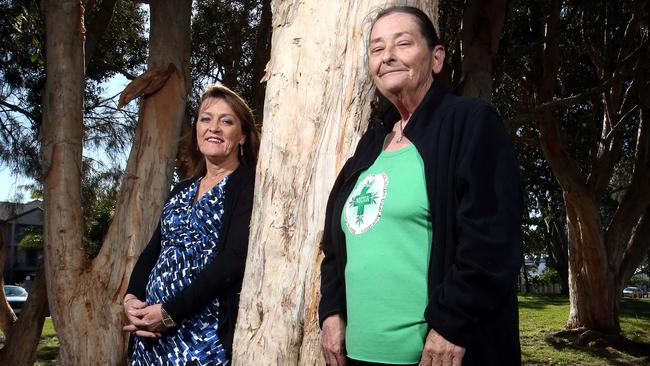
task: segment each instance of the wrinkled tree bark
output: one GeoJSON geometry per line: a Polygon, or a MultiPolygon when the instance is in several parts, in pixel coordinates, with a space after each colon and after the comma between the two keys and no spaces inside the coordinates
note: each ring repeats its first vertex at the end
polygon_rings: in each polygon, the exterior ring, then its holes
{"type": "Polygon", "coordinates": [[[150,90],[143,98],[139,123],[118,199],[117,211],[99,254],[93,261],[86,258],[82,247],[83,217],[80,202],[80,178],[83,125],[83,72],[84,68],[82,7],[79,1],[58,2],[49,0],[46,5],[47,43],[47,79],[41,154],[44,182],[45,238],[45,264],[50,308],[60,343],[59,362],[64,365],[117,365],[125,363],[126,336],[121,330],[124,320],[121,303],[131,269],[144,244],[155,227],[162,203],[168,192],[180,127],[184,112],[188,90],[191,2],[177,0],[152,3],[149,69],[172,67],[173,71],[157,90],[150,90]]]}
{"type": "MultiPolygon", "coordinates": [[[[382,1],[327,1],[276,1],[272,2],[273,26],[271,57],[268,67],[263,133],[257,173],[249,252],[235,337],[233,365],[316,365],[324,363],[319,350],[320,335],[316,313],[319,296],[319,266],[321,258],[318,246],[321,238],[327,197],[337,173],[352,152],[369,119],[373,90],[365,65],[369,21],[367,15],[375,7],[386,3],[382,1]]],[[[437,22],[437,1],[409,2],[419,6],[437,22]]]]}

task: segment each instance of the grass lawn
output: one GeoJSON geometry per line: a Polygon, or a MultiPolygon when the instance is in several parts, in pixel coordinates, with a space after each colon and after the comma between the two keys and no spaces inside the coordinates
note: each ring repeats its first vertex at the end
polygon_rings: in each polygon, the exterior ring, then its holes
{"type": "MultiPolygon", "coordinates": [[[[563,328],[568,317],[569,307],[568,297],[564,296],[534,295],[521,295],[519,299],[522,360],[525,365],[650,365],[650,360],[646,357],[636,357],[631,354],[600,347],[582,347],[570,346],[560,341],[550,341],[550,336],[563,328]]],[[[620,320],[623,333],[629,339],[636,342],[646,343],[650,348],[650,299],[622,299],[620,320]]]]}
{"type": "MultiPolygon", "coordinates": [[[[587,365],[591,366],[610,365],[620,366],[629,365],[650,365],[649,357],[636,357],[632,354],[600,347],[578,347],[562,343],[562,339],[550,338],[553,334],[563,328],[568,316],[569,306],[568,296],[532,295],[523,295],[519,297],[522,360],[524,365],[587,365]]],[[[622,299],[621,306],[621,327],[626,337],[635,342],[646,343],[650,348],[650,299],[622,299]]],[[[59,344],[51,319],[47,317],[45,322],[38,348],[37,365],[56,365],[56,360],[59,344]]]]}
{"type": "Polygon", "coordinates": [[[59,364],[55,361],[58,355],[59,343],[58,338],[50,317],[46,317],[37,351],[37,361],[35,365],[54,365],[59,364]]]}

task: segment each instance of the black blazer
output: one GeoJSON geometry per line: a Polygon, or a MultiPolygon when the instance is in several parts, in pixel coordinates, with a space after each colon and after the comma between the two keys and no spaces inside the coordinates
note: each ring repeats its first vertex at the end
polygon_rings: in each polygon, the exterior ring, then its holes
{"type": "MultiPolygon", "coordinates": [[[[221,232],[217,246],[218,253],[212,262],[203,269],[190,285],[186,287],[174,298],[162,305],[176,323],[194,314],[216,297],[220,303],[218,335],[229,357],[231,354],[234,330],[248,247],[249,227],[252,209],[255,173],[253,169],[240,164],[237,169],[231,174],[225,187],[224,211],[221,232]]],[[[149,275],[157,260],[161,249],[159,224],[148,244],[141,254],[132,272],[127,292],[133,294],[143,301],[146,297],[146,286],[149,275]]],[[[191,184],[193,179],[180,182],[170,193],[170,197],[191,184]]]]}
{"type": "MultiPolygon", "coordinates": [[[[463,365],[520,365],[517,298],[515,286],[522,255],[521,232],[523,202],[519,170],[513,147],[497,112],[486,103],[478,99],[453,96],[441,81],[435,81],[421,103],[414,112],[403,132],[415,146],[423,159],[433,234],[432,248],[429,263],[428,288],[429,302],[424,314],[428,325],[452,343],[466,348],[463,365]]],[[[321,267],[321,299],[319,307],[320,322],[333,313],[346,316],[345,281],[344,274],[346,262],[345,238],[340,223],[342,208],[360,173],[371,165],[382,150],[385,138],[400,117],[393,107],[382,120],[374,121],[361,139],[353,156],[346,162],[332,189],[328,203],[322,245],[324,257],[321,267]]]]}

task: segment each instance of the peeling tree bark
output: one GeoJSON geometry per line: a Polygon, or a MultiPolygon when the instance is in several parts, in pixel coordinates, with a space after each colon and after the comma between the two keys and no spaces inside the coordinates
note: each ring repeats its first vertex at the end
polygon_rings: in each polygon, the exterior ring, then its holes
{"type": "Polygon", "coordinates": [[[82,139],[83,73],[84,68],[82,7],[79,1],[48,1],[46,6],[47,24],[47,75],[45,117],[42,133],[42,165],[44,178],[45,242],[45,260],[50,308],[60,341],[59,362],[63,365],[124,365],[127,338],[121,329],[125,322],[121,303],[131,270],[149,236],[155,227],[162,203],[168,193],[179,133],[189,88],[189,62],[191,2],[183,0],[171,0],[152,3],[149,69],[155,69],[173,64],[174,70],[162,87],[143,99],[136,135],[122,183],[116,213],[99,254],[94,260],[86,259],[82,248],[83,218],[80,203],[80,180],[82,139]]]}
{"type": "MultiPolygon", "coordinates": [[[[235,337],[233,365],[315,365],[324,363],[319,350],[320,337],[316,313],[319,296],[319,264],[321,259],[318,244],[321,239],[327,196],[338,171],[352,152],[369,119],[373,89],[365,66],[366,42],[371,8],[386,4],[382,1],[327,1],[272,1],[273,29],[271,56],[267,71],[267,83],[262,140],[257,173],[249,252],[235,337]]],[[[437,1],[408,2],[421,7],[437,22],[437,1]]]]}

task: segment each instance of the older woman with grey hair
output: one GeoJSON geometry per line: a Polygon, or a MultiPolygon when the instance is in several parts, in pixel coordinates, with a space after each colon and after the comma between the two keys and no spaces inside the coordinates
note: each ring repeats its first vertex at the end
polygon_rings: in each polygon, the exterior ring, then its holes
{"type": "Polygon", "coordinates": [[[412,7],[394,6],[381,11],[375,18],[370,31],[368,68],[377,89],[393,105],[380,120],[373,121],[339,175],[330,194],[322,243],[324,258],[321,269],[321,297],[319,315],[322,328],[322,352],[328,365],[515,365],[520,363],[517,302],[515,285],[521,261],[521,240],[522,194],[518,165],[512,145],[497,112],[482,100],[453,96],[440,74],[444,66],[445,51],[429,18],[420,10],[412,7]]]}

